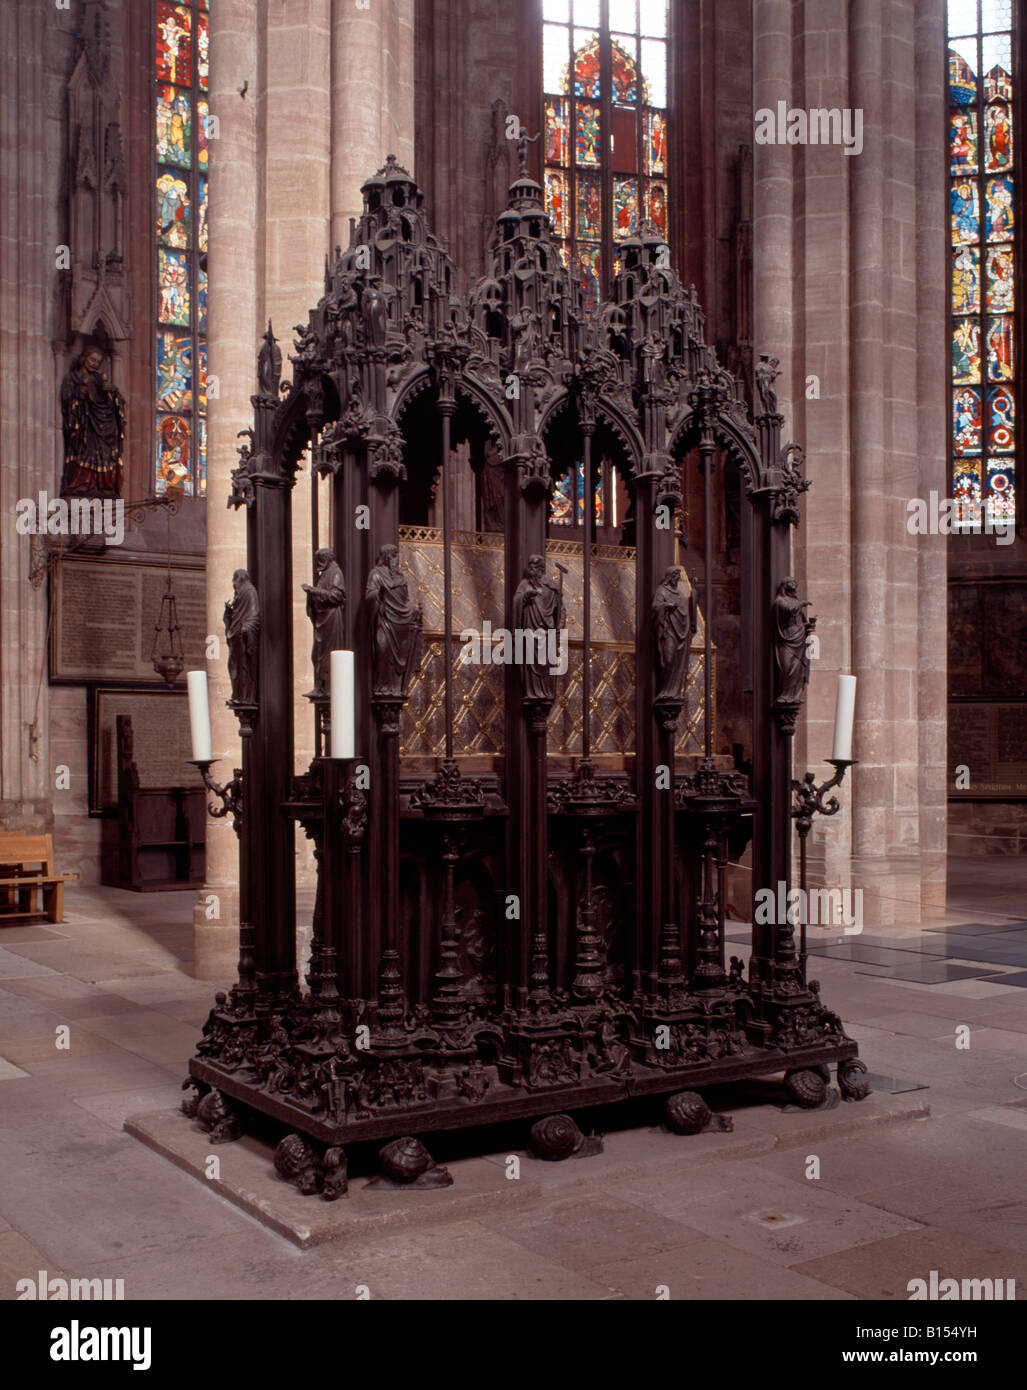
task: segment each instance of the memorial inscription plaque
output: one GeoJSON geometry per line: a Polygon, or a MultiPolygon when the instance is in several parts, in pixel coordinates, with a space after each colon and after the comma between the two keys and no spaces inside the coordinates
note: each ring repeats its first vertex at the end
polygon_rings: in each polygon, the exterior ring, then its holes
{"type": "MultiPolygon", "coordinates": [[[[167,584],[167,568],[163,565],[132,562],[64,559],[55,572],[53,601],[55,606],[50,658],[52,682],[64,683],[119,680],[163,685],[150,660],[155,626],[167,584]]],[[[203,570],[173,568],[172,577],[187,669],[202,667],[205,657],[205,578],[203,570]]]]}

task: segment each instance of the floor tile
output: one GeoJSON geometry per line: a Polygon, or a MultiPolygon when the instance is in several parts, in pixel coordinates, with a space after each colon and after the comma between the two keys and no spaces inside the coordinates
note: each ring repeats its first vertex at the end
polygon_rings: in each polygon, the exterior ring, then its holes
{"type": "MultiPolygon", "coordinates": [[[[912,959],[907,962],[886,967],[879,972],[880,977],[924,984],[933,984],[983,976],[986,972],[986,967],[974,967],[957,965],[935,960],[912,959]]],[[[857,969],[856,974],[864,973],[862,969],[857,969]]]]}

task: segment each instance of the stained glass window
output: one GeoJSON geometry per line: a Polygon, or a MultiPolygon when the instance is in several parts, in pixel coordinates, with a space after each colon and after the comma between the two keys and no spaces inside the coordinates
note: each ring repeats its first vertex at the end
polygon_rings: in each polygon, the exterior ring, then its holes
{"type": "MultiPolygon", "coordinates": [[[[580,461],[554,480],[554,488],[550,504],[550,526],[583,526],[585,513],[585,492],[584,463],[580,461]]],[[[616,491],[611,466],[603,460],[593,465],[594,485],[594,522],[597,527],[617,525],[616,491]]]]}
{"type": "Polygon", "coordinates": [[[585,290],[587,308],[595,310],[612,273],[616,241],[637,233],[643,220],[654,222],[664,238],[668,235],[667,70],[667,0],[543,0],[544,183],[547,211],[568,265],[585,290]]]}
{"type": "Polygon", "coordinates": [[[188,496],[206,494],[206,423],[207,393],[206,318],[207,276],[199,260],[207,251],[209,92],[209,0],[156,0],[154,11],[155,79],[154,271],[156,278],[155,491],[159,494],[178,487],[188,496]]]}
{"type": "Polygon", "coordinates": [[[952,273],[951,291],[952,475],[957,527],[978,530],[984,521],[1015,521],[1016,403],[1015,327],[1017,266],[1014,240],[1017,202],[1013,86],[1012,0],[948,0],[949,136],[952,273]]]}

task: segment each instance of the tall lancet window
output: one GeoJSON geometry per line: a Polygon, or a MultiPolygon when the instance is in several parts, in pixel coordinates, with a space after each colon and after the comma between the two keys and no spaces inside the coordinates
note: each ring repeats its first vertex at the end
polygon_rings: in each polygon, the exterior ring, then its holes
{"type": "Polygon", "coordinates": [[[611,278],[616,241],[636,232],[641,219],[653,221],[666,237],[668,200],[667,127],[667,0],[543,0],[544,181],[547,208],[564,258],[585,289],[588,307],[595,308],[611,278]]]}
{"type": "Polygon", "coordinates": [[[155,130],[154,261],[156,324],[155,491],[160,494],[173,487],[192,497],[206,492],[207,278],[204,266],[207,246],[209,92],[209,0],[155,0],[155,130]]]}
{"type": "Polygon", "coordinates": [[[976,529],[985,520],[1014,521],[1017,442],[1016,402],[1019,365],[1016,359],[1016,219],[1019,133],[1014,124],[1013,6],[1010,0],[948,0],[948,15],[952,278],[951,282],[952,388],[951,438],[953,495],[959,529],[976,529]]]}

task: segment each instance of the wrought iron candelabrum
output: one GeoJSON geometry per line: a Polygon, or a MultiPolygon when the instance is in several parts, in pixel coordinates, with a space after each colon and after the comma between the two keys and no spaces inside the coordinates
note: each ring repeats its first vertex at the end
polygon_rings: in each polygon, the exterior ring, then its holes
{"type": "MultiPolygon", "coordinates": [[[[807,843],[815,815],[819,814],[828,817],[836,815],[841,807],[837,797],[825,798],[828,792],[841,785],[847,771],[857,760],[832,758],[827,760],[835,769],[834,775],[817,787],[814,772],[807,771],[803,779],[793,779],[792,788],[794,803],[791,814],[799,834],[800,846],[800,887],[805,905],[807,890],[807,843]]],[[[807,942],[807,913],[804,909],[800,926],[800,967],[803,980],[806,980],[807,942]]]]}
{"type": "Polygon", "coordinates": [[[233,770],[233,777],[223,785],[216,782],[211,775],[210,770],[218,760],[192,760],[192,765],[196,767],[206,787],[221,803],[220,808],[213,803],[208,803],[208,814],[215,819],[231,816],[234,830],[238,836],[241,832],[242,818],[242,770],[238,768],[233,770]]]}

